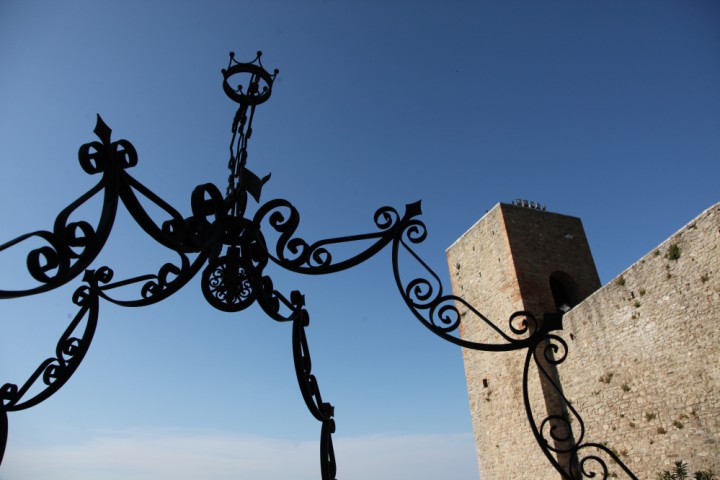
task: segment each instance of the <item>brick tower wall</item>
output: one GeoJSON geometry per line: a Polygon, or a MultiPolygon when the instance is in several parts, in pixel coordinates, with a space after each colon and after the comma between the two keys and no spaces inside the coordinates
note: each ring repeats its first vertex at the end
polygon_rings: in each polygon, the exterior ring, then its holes
{"type": "MultiPolygon", "coordinates": [[[[557,311],[549,283],[551,275],[559,271],[572,280],[571,290],[576,302],[598,289],[599,282],[581,222],[576,218],[510,205],[498,204],[447,250],[454,293],[461,296],[507,333],[509,315],[520,310],[528,310],[541,319],[543,313],[557,311]]],[[[463,349],[471,413],[478,455],[479,467],[483,480],[502,479],[528,479],[531,471],[534,479],[556,479],[561,478],[539,449],[528,424],[522,400],[522,376],[525,351],[509,352],[481,352],[463,349]]],[[[461,326],[461,338],[476,341],[499,341],[481,320],[465,314],[461,326]]],[[[544,418],[547,412],[542,386],[536,376],[528,387],[537,417],[544,418]]]]}

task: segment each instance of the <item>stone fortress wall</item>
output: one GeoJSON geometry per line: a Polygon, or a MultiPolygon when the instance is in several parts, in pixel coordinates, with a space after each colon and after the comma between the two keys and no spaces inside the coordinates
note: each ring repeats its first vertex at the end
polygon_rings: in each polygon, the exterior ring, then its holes
{"type": "Polygon", "coordinates": [[[720,473],[720,204],[716,204],[645,256],[615,279],[565,315],[565,337],[569,339],[571,355],[562,367],[561,378],[565,391],[586,420],[588,436],[616,450],[627,465],[641,478],[654,479],[656,472],[669,468],[678,458],[688,462],[691,471],[708,468],[720,473]]]}
{"type": "MultiPolygon", "coordinates": [[[[720,473],[720,300],[720,203],[710,208],[601,289],[580,219],[512,205],[498,204],[447,250],[453,289],[501,327],[512,312],[524,309],[539,315],[557,310],[558,300],[550,285],[551,277],[563,284],[572,309],[563,317],[564,330],[558,333],[569,345],[568,359],[559,366],[558,376],[564,392],[586,424],[585,441],[607,444],[641,479],[654,479],[656,473],[679,459],[687,461],[691,470],[710,468],[720,473]]],[[[523,352],[475,352],[464,348],[463,352],[481,479],[560,479],[538,446],[527,423],[522,398],[523,352]]],[[[539,421],[553,408],[552,399],[545,395],[536,374],[531,380],[530,396],[533,406],[547,406],[534,414],[539,421]]],[[[476,341],[489,334],[481,321],[470,315],[464,315],[461,336],[476,341]]]]}

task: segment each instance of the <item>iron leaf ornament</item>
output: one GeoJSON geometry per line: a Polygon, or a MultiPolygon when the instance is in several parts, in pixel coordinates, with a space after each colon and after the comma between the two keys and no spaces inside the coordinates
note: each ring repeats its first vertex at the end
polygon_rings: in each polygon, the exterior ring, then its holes
{"type": "Polygon", "coordinates": [[[99,115],[94,130],[97,139],[79,147],[78,160],[86,174],[99,176],[97,184],[57,214],[52,230],[33,231],[0,245],[0,256],[19,250],[30,241],[44,243],[26,253],[27,271],[37,286],[20,290],[0,289],[0,300],[44,294],[82,276],[81,284],[73,293],[72,302],[79,308],[48,359],[43,360],[24,383],[5,382],[0,389],[0,463],[8,440],[8,413],[30,408],[48,399],[65,385],[84,359],[96,331],[102,300],[126,307],[144,307],[164,300],[182,289],[195,275],[201,275],[201,291],[209,304],[224,312],[240,312],[256,302],[272,320],[291,323],[293,356],[300,393],[310,413],[320,422],[320,467],[322,480],[334,480],[337,471],[332,436],[335,430],[334,407],[323,399],[312,366],[306,331],[311,321],[302,292],[295,290],[287,294],[277,290],[265,268],[270,262],[297,274],[324,275],[352,268],[390,245],[393,273],[399,292],[413,315],[435,335],[463,347],[485,351],[527,350],[523,379],[524,404],[532,433],[548,459],[564,479],[609,478],[612,463],[630,478],[637,478],[612,451],[600,444],[585,441],[583,420],[566,397],[561,400],[579,428],[571,429],[567,415],[536,419],[527,390],[529,369],[534,365],[542,375],[545,363],[561,364],[567,356],[567,344],[552,332],[563,328],[561,314],[546,314],[541,321],[529,312],[515,312],[503,326],[492,322],[459,296],[445,293],[441,279],[413,249],[427,237],[420,201],[406,205],[402,213],[391,207],[382,207],[373,214],[374,231],[309,242],[295,234],[301,220],[296,207],[282,198],[261,202],[262,189],[271,176],[260,177],[247,168],[248,148],[256,107],[269,99],[278,70],[271,73],[262,66],[260,51],[252,62],[240,63],[231,52],[228,67],[222,70],[224,93],[239,106],[232,121],[228,180],[224,195],[214,184],[199,184],[190,195],[191,215],[184,216],[127,172],[138,163],[138,154],[129,140],[112,140],[112,130],[99,115]],[[110,236],[120,203],[151,239],[177,254],[177,261],[160,265],[155,272],[117,280],[111,267],[92,266],[110,236]],[[460,338],[461,309],[468,312],[487,328],[490,341],[479,343],[460,338]],[[95,196],[103,199],[98,223],[70,221],[70,217],[95,196]],[[165,221],[157,223],[143,205],[148,202],[164,213],[165,221]],[[117,299],[112,290],[122,287],[132,289],[134,298],[117,299]],[[404,275],[402,265],[410,262],[422,274],[404,275]],[[338,247],[352,246],[355,254],[339,254],[338,247]],[[560,453],[573,461],[561,463],[555,457],[560,453]]]}

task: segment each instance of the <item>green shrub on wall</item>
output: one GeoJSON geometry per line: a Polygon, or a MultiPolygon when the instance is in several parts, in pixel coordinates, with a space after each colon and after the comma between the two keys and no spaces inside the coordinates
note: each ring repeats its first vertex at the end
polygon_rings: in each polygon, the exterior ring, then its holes
{"type": "Polygon", "coordinates": [[[692,477],[690,477],[688,471],[688,464],[681,460],[675,461],[675,467],[671,470],[664,470],[656,475],[656,480],[684,480],[688,479],[699,480],[718,480],[718,478],[711,469],[696,471],[692,477]]]}

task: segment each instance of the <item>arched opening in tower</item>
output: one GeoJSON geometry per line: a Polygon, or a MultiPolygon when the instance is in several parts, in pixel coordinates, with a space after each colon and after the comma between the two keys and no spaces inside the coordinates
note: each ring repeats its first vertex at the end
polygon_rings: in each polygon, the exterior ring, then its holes
{"type": "Polygon", "coordinates": [[[575,281],[566,273],[561,271],[557,271],[550,275],[549,283],[555,305],[555,306],[559,312],[565,313],[574,307],[580,301],[577,297],[577,290],[575,281]]]}

